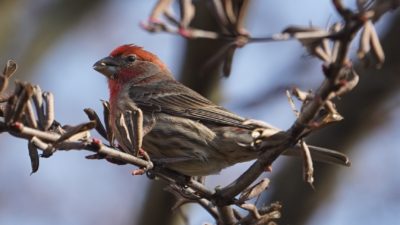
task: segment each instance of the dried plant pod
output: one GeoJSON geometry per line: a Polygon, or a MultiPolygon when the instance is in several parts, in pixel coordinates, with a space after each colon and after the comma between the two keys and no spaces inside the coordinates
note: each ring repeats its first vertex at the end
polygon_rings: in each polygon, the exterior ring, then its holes
{"type": "Polygon", "coordinates": [[[243,0],[241,5],[240,8],[237,19],[236,26],[236,32],[239,34],[248,36],[249,34],[245,28],[245,19],[248,13],[248,11],[250,4],[250,0],[243,0]]]}
{"type": "Polygon", "coordinates": [[[327,122],[327,123],[336,122],[343,120],[343,118],[337,110],[336,105],[332,102],[334,101],[329,100],[325,103],[324,107],[329,113],[330,115],[328,116],[333,118],[332,119],[328,121],[327,122]]]}
{"type": "Polygon", "coordinates": [[[344,118],[343,116],[338,113],[330,113],[326,115],[320,123],[322,128],[322,126],[325,126],[329,124],[336,123],[343,120],[344,118]]]}
{"type": "Polygon", "coordinates": [[[128,147],[132,150],[129,150],[134,154],[132,155],[138,156],[140,147],[137,146],[138,142],[137,139],[137,135],[136,135],[134,130],[135,128],[134,122],[135,120],[133,114],[135,114],[131,111],[126,111],[124,114],[124,120],[126,128],[127,135],[129,136],[129,139],[131,142],[133,144],[128,147]]]}
{"type": "Polygon", "coordinates": [[[95,128],[98,133],[104,138],[107,140],[108,138],[106,129],[101,122],[100,118],[94,110],[90,108],[85,108],[84,111],[90,120],[94,121],[96,122],[96,126],[95,128]]]}
{"type": "Polygon", "coordinates": [[[204,38],[213,39],[217,39],[221,36],[217,33],[212,31],[208,31],[199,29],[189,28],[191,29],[181,30],[180,29],[180,34],[185,37],[188,38],[194,39],[197,38],[204,38]]]}
{"type": "Polygon", "coordinates": [[[8,77],[4,76],[5,75],[0,75],[0,97],[3,98],[4,98],[3,95],[4,90],[6,90],[9,84],[9,80],[8,77]]]}
{"type": "Polygon", "coordinates": [[[356,3],[356,4],[358,11],[362,12],[370,8],[373,3],[374,5],[374,0],[357,0],[356,3]]]}
{"type": "Polygon", "coordinates": [[[110,106],[109,102],[102,100],[103,109],[104,121],[105,127],[107,134],[107,139],[112,147],[113,145],[114,147],[114,135],[111,124],[114,122],[112,120],[111,122],[110,110],[110,106]]]}
{"type": "Polygon", "coordinates": [[[222,4],[222,1],[218,0],[212,0],[213,7],[212,7],[215,11],[217,19],[217,21],[221,23],[221,26],[227,26],[228,24],[229,23],[224,11],[224,8],[222,4]]]}
{"type": "Polygon", "coordinates": [[[318,58],[324,61],[324,62],[328,62],[332,61],[332,54],[329,46],[327,37],[329,36],[329,32],[324,30],[312,27],[291,26],[282,31],[282,33],[286,33],[295,38],[303,45],[309,54],[318,58]]]}
{"type": "Polygon", "coordinates": [[[229,77],[229,76],[231,72],[233,58],[235,51],[238,48],[235,46],[231,46],[228,50],[225,56],[225,58],[223,62],[223,67],[222,69],[224,78],[225,77],[229,77]]]}
{"type": "Polygon", "coordinates": [[[240,206],[241,208],[246,210],[250,212],[254,218],[258,220],[259,218],[260,220],[261,216],[257,208],[254,204],[246,203],[245,204],[241,204],[240,206]]]}
{"type": "MultiPolygon", "coordinates": [[[[235,42],[229,42],[220,48],[217,53],[216,53],[209,59],[206,62],[202,68],[203,71],[208,71],[212,69],[217,67],[220,64],[218,63],[224,62],[224,64],[227,59],[229,60],[229,59],[228,55],[233,51],[231,50],[236,48],[236,46],[235,42]]],[[[228,72],[230,72],[230,67],[232,62],[227,62],[224,69],[226,70],[225,73],[225,74],[229,75],[228,72]]]]}
{"type": "Polygon", "coordinates": [[[29,84],[24,84],[17,82],[18,84],[16,85],[21,87],[21,90],[17,99],[17,101],[15,105],[15,108],[13,112],[13,117],[11,118],[11,122],[16,122],[21,120],[26,108],[28,102],[33,94],[33,87],[29,84]]]}
{"type": "Polygon", "coordinates": [[[131,139],[130,140],[129,130],[126,124],[124,113],[123,115],[122,113],[116,117],[118,118],[115,124],[116,127],[120,136],[122,136],[122,137],[118,143],[122,148],[124,151],[133,155],[135,154],[134,150],[132,148],[133,145],[131,139]]]}
{"type": "Polygon", "coordinates": [[[292,110],[296,117],[297,119],[299,116],[299,111],[297,109],[291,94],[289,90],[286,90],[286,95],[288,99],[289,103],[290,106],[292,110]]]}
{"type": "MultiPolygon", "coordinates": [[[[341,42],[338,40],[337,40],[333,41],[333,43],[331,57],[331,62],[337,61],[336,60],[338,56],[338,53],[341,46],[341,42]]],[[[339,23],[334,23],[330,28],[330,32],[336,33],[340,32],[343,28],[343,24],[339,23]]]]}
{"type": "MultiPolygon", "coordinates": [[[[312,54],[318,58],[325,62],[330,62],[331,60],[330,49],[328,50],[324,48],[326,46],[324,45],[319,45],[315,47],[312,54]]],[[[322,39],[322,44],[327,41],[326,39],[322,39]]]]}
{"type": "Polygon", "coordinates": [[[190,22],[191,22],[195,15],[195,8],[192,2],[192,0],[180,0],[181,19],[180,24],[179,24],[181,28],[185,28],[189,26],[190,22]]]}
{"type": "Polygon", "coordinates": [[[147,22],[141,22],[140,24],[141,28],[142,28],[149,32],[154,33],[163,31],[165,32],[172,33],[176,33],[176,31],[171,29],[166,25],[160,21],[155,21],[151,20],[147,22]]]}
{"type": "Polygon", "coordinates": [[[44,110],[43,98],[43,94],[40,87],[38,85],[34,85],[33,88],[33,94],[32,98],[36,111],[36,112],[38,119],[38,124],[41,129],[44,129],[45,114],[44,110]]]}
{"type": "Polygon", "coordinates": [[[304,140],[300,140],[301,151],[303,158],[303,175],[304,179],[310,186],[314,188],[313,185],[314,179],[313,174],[314,172],[313,163],[309,147],[308,146],[304,140]]]}
{"type": "Polygon", "coordinates": [[[236,15],[234,11],[234,8],[232,0],[225,0],[221,2],[223,2],[225,14],[228,20],[231,25],[236,24],[237,19],[236,15]]]}
{"type": "Polygon", "coordinates": [[[61,143],[73,137],[74,136],[79,134],[83,132],[86,132],[96,127],[96,122],[94,121],[89,121],[91,122],[84,123],[71,127],[66,128],[66,132],[59,137],[58,140],[53,143],[53,145],[55,148],[61,143]]]}
{"type": "Polygon", "coordinates": [[[376,67],[379,68],[381,67],[385,60],[385,55],[378,36],[376,31],[374,25],[371,20],[367,20],[365,23],[361,34],[359,48],[357,54],[360,59],[364,61],[368,65],[370,61],[369,60],[367,56],[369,53],[371,57],[372,55],[372,59],[376,61],[376,67]]]}
{"type": "Polygon", "coordinates": [[[37,120],[36,120],[32,104],[30,99],[28,102],[27,100],[25,111],[25,118],[27,122],[28,126],[29,126],[36,129],[38,127],[37,120]]]}
{"type": "Polygon", "coordinates": [[[323,52],[326,54],[327,60],[329,57],[329,61],[325,61],[327,62],[331,62],[332,60],[332,50],[330,44],[330,40],[326,38],[325,37],[322,41],[321,47],[323,52]]]}
{"type": "Polygon", "coordinates": [[[18,67],[16,62],[12,60],[8,60],[5,67],[3,71],[3,75],[7,78],[9,78],[14,74],[15,74],[16,71],[18,67]]]}
{"type": "Polygon", "coordinates": [[[334,82],[337,84],[338,88],[330,99],[337,96],[341,96],[349,92],[354,89],[357,85],[359,81],[359,76],[353,67],[345,67],[340,70],[340,75],[336,81],[334,82]]]}
{"type": "Polygon", "coordinates": [[[370,51],[371,47],[370,43],[371,35],[371,30],[373,25],[369,22],[371,21],[367,21],[364,25],[363,29],[361,32],[359,46],[359,48],[357,52],[357,55],[359,59],[364,60],[366,55],[370,51]]]}
{"type": "Polygon", "coordinates": [[[54,97],[52,93],[50,92],[43,92],[43,97],[45,104],[46,107],[44,125],[44,130],[48,130],[51,126],[53,124],[54,118],[54,97]]]}
{"type": "MultiPolygon", "coordinates": [[[[31,175],[37,172],[39,168],[39,154],[37,146],[36,147],[34,140],[33,142],[32,139],[28,142],[29,157],[30,157],[32,172],[31,170],[31,175]]],[[[37,137],[32,137],[35,138],[37,137]]]]}
{"type": "Polygon", "coordinates": [[[378,36],[376,31],[372,23],[373,22],[369,22],[371,23],[370,41],[371,47],[371,52],[377,62],[376,67],[379,68],[382,66],[385,60],[385,55],[382,47],[378,36]]]}
{"type": "Polygon", "coordinates": [[[281,217],[280,209],[281,210],[282,209],[282,205],[278,202],[274,202],[269,206],[265,206],[258,209],[258,212],[259,218],[252,213],[243,218],[239,220],[238,224],[249,224],[262,225],[266,224],[271,225],[276,225],[276,223],[272,221],[281,217]]]}
{"type": "Polygon", "coordinates": [[[30,143],[31,141],[32,143],[36,148],[44,150],[50,149],[49,144],[46,143],[40,139],[35,136],[34,136],[30,139],[30,143]]]}
{"type": "Polygon", "coordinates": [[[330,124],[336,123],[344,119],[343,118],[339,113],[338,113],[334,104],[332,101],[328,100],[329,101],[326,101],[323,107],[319,110],[318,114],[314,116],[308,127],[310,130],[315,131],[319,129],[323,128],[330,124]]]}
{"type": "Polygon", "coordinates": [[[180,21],[177,19],[172,11],[173,10],[166,9],[168,10],[164,11],[164,14],[163,14],[167,21],[173,25],[178,27],[179,25],[180,27],[180,21]]]}
{"type": "Polygon", "coordinates": [[[291,92],[292,95],[296,97],[296,98],[302,102],[305,102],[313,98],[314,96],[309,92],[303,91],[298,88],[293,88],[291,92]]]}
{"type": "Polygon", "coordinates": [[[8,100],[5,108],[4,115],[4,119],[5,123],[10,124],[12,122],[12,118],[14,114],[14,111],[16,106],[17,100],[17,96],[13,95],[8,98],[8,100]]]}
{"type": "Polygon", "coordinates": [[[257,197],[264,191],[267,189],[270,182],[271,181],[267,178],[264,178],[256,184],[251,187],[248,188],[242,192],[240,196],[238,201],[240,202],[244,202],[250,199],[257,197]]]}
{"type": "Polygon", "coordinates": [[[142,126],[143,122],[143,115],[141,110],[139,109],[134,109],[131,111],[126,111],[124,115],[127,129],[128,130],[128,134],[132,143],[133,151],[135,156],[138,156],[140,150],[142,146],[143,128],[142,126]]]}
{"type": "Polygon", "coordinates": [[[172,3],[173,0],[159,0],[155,5],[152,11],[151,10],[150,18],[151,20],[158,19],[159,19],[164,12],[168,10],[168,9],[172,3]]]}

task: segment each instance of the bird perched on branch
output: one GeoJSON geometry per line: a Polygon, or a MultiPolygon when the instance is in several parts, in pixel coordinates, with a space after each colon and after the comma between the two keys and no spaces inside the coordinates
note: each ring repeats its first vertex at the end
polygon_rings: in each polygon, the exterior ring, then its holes
{"type": "MultiPolygon", "coordinates": [[[[110,55],[100,60],[94,64],[94,69],[107,77],[110,95],[110,111],[112,129],[119,144],[126,153],[136,154],[142,149],[150,155],[152,161],[168,168],[189,176],[202,176],[217,173],[222,169],[237,163],[256,159],[258,155],[264,151],[268,151],[268,147],[258,148],[254,141],[262,135],[262,142],[270,142],[271,146],[278,144],[285,137],[284,132],[267,124],[243,118],[213,103],[209,100],[175,80],[165,64],[155,55],[135,45],[123,45],[113,50],[110,55]],[[135,135],[126,135],[131,133],[135,135]]],[[[348,158],[339,152],[311,146],[310,150],[314,160],[346,165],[348,164],[348,158]]],[[[289,154],[299,152],[299,146],[295,146],[285,152],[289,154]]]]}

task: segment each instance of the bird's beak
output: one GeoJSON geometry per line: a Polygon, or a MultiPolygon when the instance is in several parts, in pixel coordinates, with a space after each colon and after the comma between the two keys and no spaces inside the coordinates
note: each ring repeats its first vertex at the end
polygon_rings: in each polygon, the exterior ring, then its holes
{"type": "Polygon", "coordinates": [[[111,79],[115,79],[115,77],[119,69],[119,63],[115,58],[111,57],[106,57],[98,61],[93,65],[93,69],[94,69],[99,72],[106,76],[107,78],[111,79]]]}

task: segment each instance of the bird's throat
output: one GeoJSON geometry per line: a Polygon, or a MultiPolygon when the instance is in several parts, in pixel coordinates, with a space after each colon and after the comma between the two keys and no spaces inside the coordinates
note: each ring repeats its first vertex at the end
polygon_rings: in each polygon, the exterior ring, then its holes
{"type": "Polygon", "coordinates": [[[110,96],[109,97],[110,106],[111,114],[112,115],[114,110],[113,108],[117,105],[118,97],[119,94],[121,90],[123,85],[119,82],[116,80],[109,80],[108,83],[110,96]]]}

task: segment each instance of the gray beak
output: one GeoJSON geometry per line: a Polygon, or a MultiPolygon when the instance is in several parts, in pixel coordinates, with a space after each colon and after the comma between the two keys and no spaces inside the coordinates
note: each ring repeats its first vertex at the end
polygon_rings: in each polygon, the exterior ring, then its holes
{"type": "Polygon", "coordinates": [[[119,63],[115,58],[111,57],[106,57],[98,61],[93,65],[93,69],[94,69],[99,72],[106,76],[107,78],[111,79],[115,79],[115,77],[119,69],[119,63]]]}

